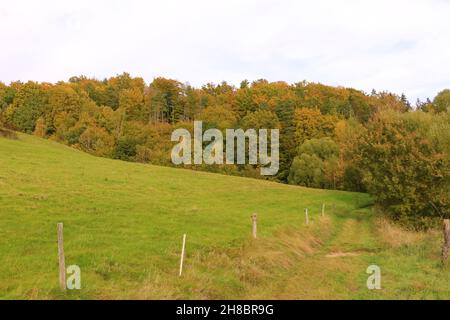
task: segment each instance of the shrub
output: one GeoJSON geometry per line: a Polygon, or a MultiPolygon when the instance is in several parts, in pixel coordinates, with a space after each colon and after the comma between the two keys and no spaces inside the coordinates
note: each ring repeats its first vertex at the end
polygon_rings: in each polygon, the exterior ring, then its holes
{"type": "Polygon", "coordinates": [[[81,149],[85,151],[93,154],[99,156],[110,156],[112,152],[114,144],[114,138],[108,134],[106,130],[102,128],[94,127],[89,127],[81,134],[79,138],[79,142],[81,149]]]}
{"type": "Polygon", "coordinates": [[[132,161],[136,155],[136,150],[138,143],[137,139],[131,137],[125,136],[127,137],[121,137],[118,141],[116,147],[114,151],[114,158],[117,159],[128,161],[132,161]]]}
{"type": "Polygon", "coordinates": [[[17,134],[15,132],[5,129],[0,128],[0,137],[1,137],[9,139],[18,139],[17,134]]]}

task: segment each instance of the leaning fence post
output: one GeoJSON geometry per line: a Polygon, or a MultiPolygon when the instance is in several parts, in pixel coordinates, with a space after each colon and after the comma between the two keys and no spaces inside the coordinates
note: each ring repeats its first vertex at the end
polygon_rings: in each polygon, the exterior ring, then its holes
{"type": "Polygon", "coordinates": [[[57,226],[57,236],[58,248],[59,270],[59,281],[61,290],[66,290],[66,278],[65,261],[64,250],[63,229],[63,223],[58,223],[57,226]]]}
{"type": "Polygon", "coordinates": [[[305,210],[305,217],[306,225],[310,224],[309,223],[308,210],[308,209],[307,207],[305,210]]]}
{"type": "Polygon", "coordinates": [[[257,237],[257,214],[255,213],[251,216],[252,220],[252,235],[255,240],[257,237]]]}
{"type": "Polygon", "coordinates": [[[182,248],[180,262],[179,276],[181,276],[182,275],[183,265],[185,249],[186,238],[186,234],[184,234],[183,237],[182,248]]]}
{"type": "Polygon", "coordinates": [[[442,260],[444,264],[447,264],[450,247],[450,219],[444,219],[443,224],[444,237],[444,241],[442,251],[442,260]]]}

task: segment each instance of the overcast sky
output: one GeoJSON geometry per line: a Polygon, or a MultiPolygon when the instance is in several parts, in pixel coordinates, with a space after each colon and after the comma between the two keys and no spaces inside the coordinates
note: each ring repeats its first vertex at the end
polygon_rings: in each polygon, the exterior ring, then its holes
{"type": "Polygon", "coordinates": [[[0,81],[29,80],[53,82],[81,74],[102,79],[125,71],[149,81],[158,76],[170,77],[197,86],[210,82],[218,83],[224,80],[237,85],[244,79],[253,80],[264,78],[272,81],[283,80],[291,83],[304,80],[356,88],[370,92],[372,88],[406,94],[413,103],[416,98],[434,97],[438,91],[450,87],[450,0],[374,0],[370,1],[336,0],[293,1],[285,0],[204,0],[124,1],[72,0],[9,1],[0,0],[0,81]]]}

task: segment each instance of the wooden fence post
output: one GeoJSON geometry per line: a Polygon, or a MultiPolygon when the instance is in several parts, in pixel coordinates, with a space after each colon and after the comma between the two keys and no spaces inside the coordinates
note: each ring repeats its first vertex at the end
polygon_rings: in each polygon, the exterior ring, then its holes
{"type": "Polygon", "coordinates": [[[310,224],[309,223],[308,210],[308,209],[307,207],[305,210],[305,217],[306,225],[310,224]]]}
{"type": "Polygon", "coordinates": [[[182,248],[180,262],[179,276],[183,275],[182,274],[183,266],[184,257],[185,253],[186,235],[187,234],[184,234],[183,237],[182,248]]]}
{"type": "Polygon", "coordinates": [[[65,291],[66,289],[66,278],[65,261],[64,250],[63,229],[63,223],[58,223],[57,226],[57,236],[58,248],[59,270],[59,281],[61,290],[65,291]]]}
{"type": "Polygon", "coordinates": [[[444,241],[442,251],[442,259],[444,264],[447,264],[448,260],[449,253],[450,247],[450,219],[444,219],[443,224],[444,237],[444,241]]]}
{"type": "Polygon", "coordinates": [[[322,218],[325,214],[325,205],[323,202],[322,207],[322,218]]]}
{"type": "Polygon", "coordinates": [[[257,214],[255,213],[251,216],[252,220],[252,235],[255,240],[257,237],[257,214]]]}

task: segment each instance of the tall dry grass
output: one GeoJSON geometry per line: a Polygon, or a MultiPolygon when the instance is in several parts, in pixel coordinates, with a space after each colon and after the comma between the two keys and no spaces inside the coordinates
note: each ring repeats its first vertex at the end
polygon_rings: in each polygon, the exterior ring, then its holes
{"type": "Polygon", "coordinates": [[[171,274],[159,274],[145,280],[141,288],[130,296],[125,298],[140,299],[251,299],[257,297],[266,297],[270,299],[270,295],[282,289],[271,287],[275,285],[279,287],[278,275],[285,273],[296,266],[300,259],[304,259],[315,252],[332,234],[332,223],[328,217],[322,217],[307,227],[291,227],[279,229],[270,237],[262,237],[255,240],[250,238],[239,248],[221,250],[217,249],[204,253],[197,253],[187,258],[184,272],[181,278],[171,274]]]}
{"type": "Polygon", "coordinates": [[[408,230],[401,226],[397,225],[390,221],[386,218],[382,217],[378,217],[375,221],[375,226],[380,239],[387,246],[393,248],[397,248],[402,246],[416,243],[422,241],[428,237],[432,236],[436,231],[416,231],[408,230]]]}

